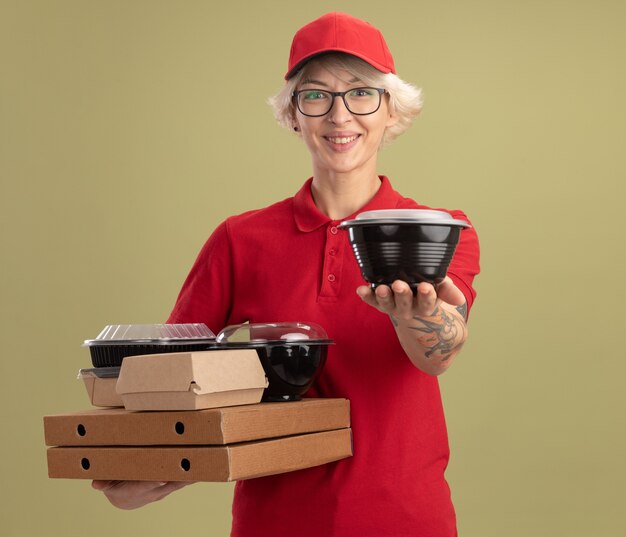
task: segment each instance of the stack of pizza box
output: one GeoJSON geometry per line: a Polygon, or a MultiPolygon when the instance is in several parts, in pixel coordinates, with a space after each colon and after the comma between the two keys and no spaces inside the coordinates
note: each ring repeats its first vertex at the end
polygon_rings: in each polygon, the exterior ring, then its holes
{"type": "Polygon", "coordinates": [[[81,373],[92,405],[105,407],[70,413],[44,416],[49,478],[113,480],[185,481],[233,481],[292,471],[337,461],[352,455],[349,400],[343,399],[307,399],[284,402],[260,402],[267,381],[255,351],[233,349],[126,357],[117,377],[117,371],[95,373],[91,370],[81,373]]]}

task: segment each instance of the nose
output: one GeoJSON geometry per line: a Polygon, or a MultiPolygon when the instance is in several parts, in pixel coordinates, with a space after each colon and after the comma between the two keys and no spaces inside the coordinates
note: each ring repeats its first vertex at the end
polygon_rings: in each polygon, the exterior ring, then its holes
{"type": "Polygon", "coordinates": [[[350,112],[347,108],[344,99],[338,95],[334,97],[333,105],[328,114],[328,118],[331,123],[336,124],[343,124],[351,120],[352,116],[350,112]]]}

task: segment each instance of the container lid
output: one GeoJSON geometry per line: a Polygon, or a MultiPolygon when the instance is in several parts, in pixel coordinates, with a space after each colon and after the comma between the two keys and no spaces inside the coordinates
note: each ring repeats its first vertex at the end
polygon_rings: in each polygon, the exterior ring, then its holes
{"type": "Polygon", "coordinates": [[[342,222],[339,226],[341,228],[358,225],[373,224],[388,224],[409,223],[439,225],[452,225],[464,227],[471,227],[468,223],[462,220],[456,220],[448,213],[444,211],[423,209],[386,209],[382,210],[365,211],[357,215],[355,219],[342,222]]]}
{"type": "Polygon", "coordinates": [[[115,367],[104,367],[98,368],[80,369],[78,372],[77,379],[90,378],[88,377],[107,378],[115,378],[119,377],[120,367],[119,366],[115,367]]]}
{"type": "Polygon", "coordinates": [[[249,323],[226,326],[218,335],[216,341],[218,345],[245,347],[253,347],[278,344],[283,345],[298,345],[307,344],[316,345],[333,343],[322,327],[314,323],[292,322],[279,322],[277,323],[249,323]]]}
{"type": "Polygon", "coordinates": [[[95,339],[85,341],[83,346],[112,345],[157,344],[176,344],[197,343],[215,340],[215,334],[204,324],[196,323],[188,324],[133,324],[107,325],[95,339]]]}

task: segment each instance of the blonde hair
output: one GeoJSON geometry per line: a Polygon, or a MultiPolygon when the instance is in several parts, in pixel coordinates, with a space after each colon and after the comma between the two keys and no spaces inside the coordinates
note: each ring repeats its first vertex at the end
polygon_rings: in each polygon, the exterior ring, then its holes
{"type": "Polygon", "coordinates": [[[393,73],[384,74],[366,62],[354,56],[343,53],[329,53],[321,56],[308,63],[290,79],[276,95],[267,100],[273,110],[274,115],[280,125],[290,130],[294,127],[296,110],[293,101],[292,94],[306,78],[312,64],[314,63],[328,70],[337,77],[341,71],[347,72],[369,86],[384,88],[390,97],[388,103],[391,112],[398,116],[398,121],[393,125],[387,128],[384,134],[381,146],[390,142],[408,129],[422,109],[422,93],[420,89],[401,79],[393,73]]]}

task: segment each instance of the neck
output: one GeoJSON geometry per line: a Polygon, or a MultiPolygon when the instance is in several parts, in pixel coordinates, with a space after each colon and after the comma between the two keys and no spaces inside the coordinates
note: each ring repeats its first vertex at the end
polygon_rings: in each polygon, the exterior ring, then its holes
{"type": "Polygon", "coordinates": [[[314,200],[317,208],[333,220],[340,220],[352,214],[366,205],[375,195],[381,186],[380,178],[372,171],[366,174],[362,173],[315,173],[311,187],[314,200]]]}

